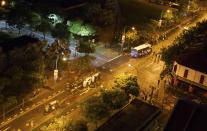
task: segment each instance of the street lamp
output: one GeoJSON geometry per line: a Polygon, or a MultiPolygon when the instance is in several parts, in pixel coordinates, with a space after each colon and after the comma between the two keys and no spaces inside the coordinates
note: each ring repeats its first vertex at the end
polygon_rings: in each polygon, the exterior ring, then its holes
{"type": "MultiPolygon", "coordinates": [[[[163,15],[164,11],[162,11],[161,14],[159,22],[159,27],[161,28],[163,20],[161,19],[163,19],[163,15]]],[[[170,13],[172,11],[169,9],[165,11],[168,13],[170,13]]]]}
{"type": "Polygon", "coordinates": [[[1,6],[5,6],[6,5],[6,1],[4,0],[1,1],[1,6]]]}
{"type": "Polygon", "coordinates": [[[65,57],[62,58],[63,61],[67,61],[67,58],[65,57]]]}
{"type": "MultiPolygon", "coordinates": [[[[54,72],[54,77],[55,83],[57,81],[58,77],[58,65],[59,57],[60,57],[58,53],[56,60],[56,62],[54,72]]],[[[62,58],[63,61],[67,61],[67,58],[65,57],[62,58]]],[[[63,51],[62,54],[63,55],[64,55],[63,51]]]]}

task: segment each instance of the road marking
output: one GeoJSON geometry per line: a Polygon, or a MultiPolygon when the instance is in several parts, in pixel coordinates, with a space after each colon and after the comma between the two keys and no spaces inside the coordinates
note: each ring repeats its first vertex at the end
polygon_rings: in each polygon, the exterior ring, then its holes
{"type": "Polygon", "coordinates": [[[6,131],[11,128],[9,127],[6,128],[2,131],[6,131]]]}
{"type": "MultiPolygon", "coordinates": [[[[12,121],[14,121],[15,119],[17,119],[22,116],[39,106],[44,104],[44,103],[42,103],[38,105],[37,106],[34,104],[32,106],[31,110],[26,111],[24,113],[23,110],[20,111],[19,116],[16,117],[16,118],[11,119],[10,121],[7,121],[5,122],[4,120],[1,124],[0,128],[4,127],[6,125],[12,122],[12,121]],[[35,107],[36,106],[36,107],[35,107]]],[[[62,93],[58,93],[56,96],[54,96],[55,97],[62,93]]],[[[49,100],[46,100],[49,101],[49,100]]]]}
{"type": "Polygon", "coordinates": [[[108,62],[110,62],[122,56],[123,55],[119,55],[107,61],[108,62]]]}

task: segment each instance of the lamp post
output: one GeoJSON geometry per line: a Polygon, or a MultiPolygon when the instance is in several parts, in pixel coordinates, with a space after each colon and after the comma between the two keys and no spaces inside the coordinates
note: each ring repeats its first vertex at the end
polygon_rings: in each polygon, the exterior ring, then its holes
{"type": "Polygon", "coordinates": [[[1,3],[1,5],[2,7],[6,5],[6,1],[4,0],[2,0],[1,3]]]}
{"type": "MultiPolygon", "coordinates": [[[[59,56],[60,58],[59,54],[58,54],[56,59],[54,73],[54,77],[55,83],[57,81],[58,77],[58,66],[59,56]]],[[[65,57],[62,58],[63,61],[67,61],[67,58],[65,57]]],[[[62,53],[63,55],[65,54],[63,53],[62,53]]]]}
{"type": "MultiPolygon", "coordinates": [[[[124,26],[123,34],[122,35],[122,39],[121,48],[121,52],[123,52],[123,48],[125,43],[126,35],[126,28],[130,26],[124,26]]],[[[133,25],[131,28],[134,32],[135,28],[133,25]]]]}

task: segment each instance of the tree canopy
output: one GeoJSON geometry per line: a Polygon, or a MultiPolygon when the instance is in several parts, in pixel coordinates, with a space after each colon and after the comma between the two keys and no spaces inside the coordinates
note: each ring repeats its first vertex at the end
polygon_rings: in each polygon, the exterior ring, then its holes
{"type": "Polygon", "coordinates": [[[172,65],[176,57],[177,56],[183,52],[186,48],[192,47],[198,43],[203,41],[203,39],[202,38],[198,39],[196,38],[199,36],[205,35],[207,28],[207,21],[204,21],[200,23],[197,23],[197,25],[193,27],[188,30],[184,31],[173,43],[169,48],[164,48],[162,51],[162,59],[164,60],[168,70],[170,71],[172,67],[172,65]]]}
{"type": "Polygon", "coordinates": [[[114,82],[115,84],[115,88],[118,88],[124,90],[125,92],[128,96],[131,95],[138,96],[139,94],[139,86],[137,82],[137,77],[135,75],[129,74],[121,74],[117,76],[116,77],[114,82]]]}
{"type": "Polygon", "coordinates": [[[0,53],[0,61],[1,65],[0,68],[0,72],[2,75],[0,77],[1,85],[0,83],[1,94],[2,92],[4,96],[12,96],[12,95],[16,96],[20,96],[20,94],[24,94],[27,92],[32,91],[33,88],[42,85],[44,81],[45,77],[45,73],[44,54],[43,49],[45,45],[45,44],[41,42],[38,42],[34,44],[30,44],[24,47],[20,48],[16,48],[12,50],[7,53],[3,52],[0,53]]]}
{"type": "Polygon", "coordinates": [[[83,111],[86,117],[87,118],[92,121],[97,121],[102,119],[109,115],[109,111],[107,105],[104,103],[103,103],[101,98],[97,96],[93,96],[91,97],[87,100],[83,106],[83,111]]]}
{"type": "Polygon", "coordinates": [[[127,103],[128,99],[127,100],[127,96],[123,90],[119,89],[111,89],[109,90],[103,90],[101,93],[102,98],[104,103],[105,103],[112,109],[118,109],[120,108],[127,103]]]}

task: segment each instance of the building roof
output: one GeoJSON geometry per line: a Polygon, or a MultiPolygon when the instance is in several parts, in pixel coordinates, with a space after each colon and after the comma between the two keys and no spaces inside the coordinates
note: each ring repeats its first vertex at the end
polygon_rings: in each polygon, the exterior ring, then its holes
{"type": "Polygon", "coordinates": [[[170,118],[167,123],[165,129],[164,127],[164,131],[206,131],[207,129],[206,123],[207,113],[207,104],[199,104],[185,100],[179,100],[176,105],[173,112],[172,113],[170,118]]]}
{"type": "Polygon", "coordinates": [[[11,38],[4,41],[0,42],[0,47],[3,51],[7,51],[6,52],[11,50],[15,48],[20,48],[29,44],[35,43],[39,41],[38,39],[28,36],[24,35],[26,36],[23,36],[15,38],[11,38]]]}
{"type": "Polygon", "coordinates": [[[135,99],[127,106],[113,116],[105,123],[100,127],[96,130],[99,131],[142,131],[161,113],[160,109],[147,103],[143,102],[139,100],[135,99]]]}
{"type": "Polygon", "coordinates": [[[181,55],[177,56],[175,61],[180,64],[190,68],[207,74],[207,46],[205,47],[204,47],[197,49],[192,48],[190,49],[186,49],[183,53],[182,51],[181,55]]]}

